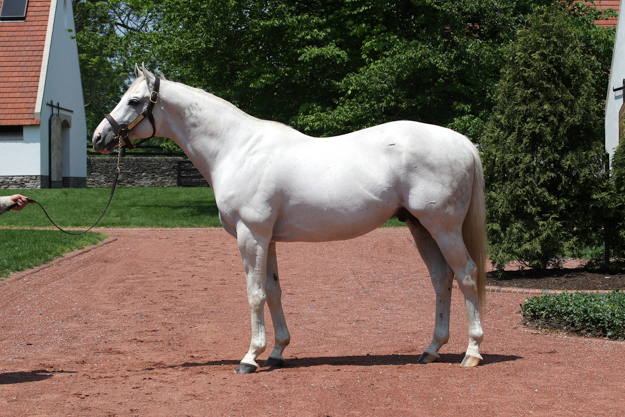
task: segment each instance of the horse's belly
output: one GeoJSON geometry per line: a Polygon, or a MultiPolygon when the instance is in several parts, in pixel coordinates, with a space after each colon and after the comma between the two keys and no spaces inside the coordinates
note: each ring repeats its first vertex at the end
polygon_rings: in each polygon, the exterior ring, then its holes
{"type": "Polygon", "coordinates": [[[315,242],[351,239],[365,234],[377,228],[394,215],[398,208],[389,206],[379,207],[369,207],[358,211],[341,211],[326,209],[305,208],[300,207],[281,213],[274,226],[273,235],[273,240],[282,242],[299,241],[315,242]]]}

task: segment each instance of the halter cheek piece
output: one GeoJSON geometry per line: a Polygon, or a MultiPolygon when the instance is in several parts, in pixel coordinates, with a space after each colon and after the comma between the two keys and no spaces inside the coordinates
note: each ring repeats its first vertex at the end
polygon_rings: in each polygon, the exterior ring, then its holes
{"type": "Polygon", "coordinates": [[[117,138],[121,138],[123,141],[127,149],[132,149],[155,136],[155,124],[152,111],[159,97],[160,78],[155,76],[154,89],[150,94],[149,101],[141,113],[130,125],[118,124],[111,115],[109,112],[105,117],[109,122],[117,138]],[[137,144],[133,145],[128,137],[128,133],[140,123],[140,122],[147,117],[151,124],[153,129],[152,135],[151,136],[140,141],[137,144]]]}

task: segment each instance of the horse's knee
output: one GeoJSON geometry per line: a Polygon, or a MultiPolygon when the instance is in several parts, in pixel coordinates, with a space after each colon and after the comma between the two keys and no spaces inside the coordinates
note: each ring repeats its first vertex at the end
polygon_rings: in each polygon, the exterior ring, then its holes
{"type": "Polygon", "coordinates": [[[262,308],[267,301],[267,295],[265,291],[259,289],[255,290],[248,290],[248,300],[250,307],[250,309],[254,310],[260,308],[262,308]]]}

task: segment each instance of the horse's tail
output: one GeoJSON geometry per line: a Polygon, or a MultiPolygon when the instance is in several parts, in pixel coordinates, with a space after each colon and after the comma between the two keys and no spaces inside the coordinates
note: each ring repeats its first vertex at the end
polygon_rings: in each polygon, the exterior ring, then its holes
{"type": "Polygon", "coordinates": [[[470,256],[477,266],[477,285],[480,311],[484,308],[486,287],[486,260],[487,242],[485,218],[484,175],[479,153],[476,147],[467,138],[468,144],[473,154],[474,162],[474,177],[471,200],[462,228],[463,240],[470,256]]]}

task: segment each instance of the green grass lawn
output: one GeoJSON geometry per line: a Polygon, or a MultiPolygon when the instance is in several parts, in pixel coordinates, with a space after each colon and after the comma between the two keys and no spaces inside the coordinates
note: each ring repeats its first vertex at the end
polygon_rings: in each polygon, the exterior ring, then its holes
{"type": "MultiPolygon", "coordinates": [[[[98,227],[220,227],[214,196],[210,188],[119,188],[115,192],[112,202],[98,227]]],[[[12,274],[44,264],[69,252],[92,245],[108,236],[91,232],[78,236],[67,235],[57,230],[27,230],[30,228],[53,227],[39,206],[33,204],[20,211],[11,211],[0,216],[0,279],[5,278],[12,274]]],[[[86,228],[90,226],[98,219],[107,203],[111,189],[89,188],[81,189],[2,190],[2,195],[21,194],[26,195],[42,204],[53,220],[62,227],[86,228]]]]}
{"type": "Polygon", "coordinates": [[[29,269],[47,263],[58,257],[62,256],[66,253],[92,245],[108,237],[107,235],[92,232],[78,236],[67,235],[58,231],[44,230],[0,229],[0,280],[7,277],[12,273],[29,269]]]}
{"type": "MultiPolygon", "coordinates": [[[[97,227],[110,228],[125,228],[144,227],[159,228],[190,227],[221,227],[214,195],[211,188],[145,187],[147,188],[118,188],[106,213],[97,227]]],[[[80,236],[67,235],[57,230],[28,230],[34,228],[49,228],[53,227],[39,206],[33,204],[20,211],[11,211],[0,216],[0,279],[14,273],[46,263],[68,252],[88,246],[106,238],[106,235],[91,232],[80,236]]],[[[98,219],[105,207],[110,194],[110,189],[98,188],[73,189],[2,190],[1,195],[21,194],[26,195],[42,204],[50,216],[60,227],[84,229],[90,226],[98,219]]],[[[385,227],[404,226],[395,218],[385,223],[385,227]]]]}
{"type": "MultiPolygon", "coordinates": [[[[212,189],[207,187],[189,188],[167,187],[168,188],[147,187],[145,188],[118,188],[107,212],[97,227],[121,228],[142,227],[221,227],[212,189]]],[[[52,219],[61,227],[70,227],[85,228],[90,226],[98,219],[105,207],[110,194],[110,188],[84,188],[77,189],[2,190],[4,195],[19,193],[27,196],[41,203],[52,219]]],[[[19,212],[12,211],[0,216],[0,227],[48,227],[52,226],[40,208],[35,205],[30,205],[19,212]]]]}

